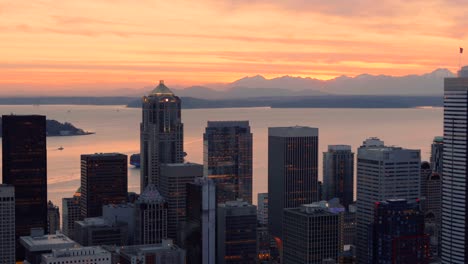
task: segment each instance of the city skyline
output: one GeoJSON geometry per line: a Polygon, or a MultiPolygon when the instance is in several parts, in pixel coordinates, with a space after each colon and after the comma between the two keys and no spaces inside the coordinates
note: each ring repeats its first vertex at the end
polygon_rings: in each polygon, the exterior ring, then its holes
{"type": "Polygon", "coordinates": [[[219,1],[207,0],[195,2],[175,1],[168,3],[144,1],[136,5],[133,1],[123,0],[116,2],[87,0],[78,3],[50,1],[18,2],[0,3],[2,37],[0,46],[1,88],[13,88],[19,91],[36,91],[40,89],[49,91],[90,89],[98,87],[103,91],[113,88],[140,88],[148,85],[161,75],[169,82],[183,86],[230,82],[245,76],[261,74],[268,78],[286,75],[330,79],[342,75],[355,76],[363,73],[399,76],[424,73],[439,68],[446,68],[454,72],[458,66],[458,50],[467,40],[465,16],[468,8],[459,0],[413,1],[409,3],[398,1],[380,1],[378,6],[368,0],[342,2],[302,1],[219,1]]]}

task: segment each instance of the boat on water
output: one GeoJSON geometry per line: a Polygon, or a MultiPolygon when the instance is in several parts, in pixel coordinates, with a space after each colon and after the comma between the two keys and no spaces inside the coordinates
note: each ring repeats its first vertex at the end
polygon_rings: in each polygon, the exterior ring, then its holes
{"type": "Polygon", "coordinates": [[[57,149],[59,150],[60,150],[60,151],[64,149],[63,146],[61,146],[57,149]]]}
{"type": "Polygon", "coordinates": [[[136,153],[138,154],[132,154],[130,157],[130,164],[134,166],[135,168],[139,168],[140,166],[140,153],[136,153]]]}

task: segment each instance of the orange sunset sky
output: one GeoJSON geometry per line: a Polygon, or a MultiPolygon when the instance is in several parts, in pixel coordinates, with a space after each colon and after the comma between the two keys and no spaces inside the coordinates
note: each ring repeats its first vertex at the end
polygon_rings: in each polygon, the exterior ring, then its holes
{"type": "Polygon", "coordinates": [[[196,1],[162,0],[81,0],[77,1],[29,0],[0,0],[0,93],[17,92],[42,93],[74,89],[90,89],[141,88],[164,78],[168,84],[184,86],[231,82],[242,77],[260,74],[268,78],[287,75],[328,79],[341,75],[355,76],[362,73],[400,75],[427,73],[437,68],[446,68],[455,71],[459,63],[458,48],[468,41],[468,0],[267,0],[200,0],[196,1]]]}

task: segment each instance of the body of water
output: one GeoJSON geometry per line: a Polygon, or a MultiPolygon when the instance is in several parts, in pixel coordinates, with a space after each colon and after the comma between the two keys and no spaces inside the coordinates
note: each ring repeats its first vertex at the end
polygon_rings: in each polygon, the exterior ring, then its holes
{"type": "MultiPolygon", "coordinates": [[[[231,108],[229,109],[194,109],[182,111],[185,141],[184,146],[189,162],[203,163],[203,134],[207,120],[249,120],[254,138],[253,199],[256,203],[256,193],[267,191],[268,127],[279,126],[310,126],[319,128],[319,153],[326,151],[329,144],[344,144],[351,145],[354,152],[367,137],[379,137],[388,145],[394,145],[421,150],[423,160],[428,160],[430,155],[430,146],[434,136],[442,135],[443,127],[443,108],[388,109],[282,109],[260,108],[231,108]]],[[[61,122],[70,122],[76,126],[85,130],[97,132],[93,135],[65,137],[47,137],[48,157],[48,198],[61,207],[61,197],[71,197],[80,184],[80,154],[107,152],[118,152],[130,155],[139,152],[139,124],[141,120],[141,109],[127,108],[123,106],[79,106],[57,105],[25,106],[4,106],[0,107],[0,114],[37,114],[46,115],[48,119],[55,119],[61,122]],[[64,150],[57,150],[62,145],[64,150]]],[[[139,192],[139,170],[129,165],[129,191],[139,192]]],[[[319,163],[319,178],[321,178],[322,163],[320,154],[319,163]]]]}

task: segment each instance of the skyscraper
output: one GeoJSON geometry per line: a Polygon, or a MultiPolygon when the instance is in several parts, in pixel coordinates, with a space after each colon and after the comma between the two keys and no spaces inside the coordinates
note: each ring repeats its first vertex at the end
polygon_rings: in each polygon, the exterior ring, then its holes
{"type": "Polygon", "coordinates": [[[180,224],[186,220],[186,208],[187,184],[193,182],[195,178],[203,176],[203,167],[201,164],[189,163],[179,163],[175,164],[161,164],[160,169],[160,181],[159,179],[160,186],[159,190],[161,195],[163,196],[168,205],[167,233],[168,238],[175,240],[178,239],[178,229],[180,228],[180,224]]]}
{"type": "Polygon", "coordinates": [[[468,227],[466,223],[468,216],[468,190],[467,186],[468,170],[468,150],[467,145],[468,125],[468,65],[460,70],[458,78],[446,78],[444,92],[444,121],[443,158],[442,217],[442,263],[466,263],[468,260],[468,227]]]}
{"type": "Polygon", "coordinates": [[[69,237],[69,238],[74,239],[74,225],[75,221],[79,221],[84,219],[81,214],[81,207],[80,202],[81,188],[78,188],[73,197],[69,198],[62,198],[62,233],[69,237]]]}
{"type": "Polygon", "coordinates": [[[168,206],[164,199],[153,184],[148,184],[145,189],[138,199],[135,205],[135,221],[136,219],[135,228],[135,244],[141,244],[139,245],[161,243],[162,240],[167,238],[167,226],[168,206]]]}
{"type": "Polygon", "coordinates": [[[187,219],[184,232],[185,236],[182,243],[187,252],[187,259],[189,264],[215,264],[216,250],[216,186],[211,179],[203,177],[195,179],[194,183],[187,184],[187,210],[187,219]]]}
{"type": "Polygon", "coordinates": [[[47,162],[46,139],[46,117],[37,115],[23,116],[8,115],[2,117],[3,122],[2,135],[3,183],[13,185],[15,189],[15,197],[16,203],[15,207],[16,251],[16,259],[20,261],[24,260],[24,250],[19,243],[19,237],[30,235],[30,228],[42,228],[47,231],[47,162]]]}
{"type": "Polygon", "coordinates": [[[335,197],[339,199],[341,204],[346,208],[354,202],[354,154],[351,150],[351,146],[345,145],[328,145],[328,151],[323,153],[323,180],[324,200],[329,200],[335,197]]]}
{"type": "Polygon", "coordinates": [[[425,264],[429,263],[430,252],[429,247],[429,236],[424,233],[424,216],[420,209],[419,202],[409,202],[404,199],[389,199],[388,201],[375,202],[374,219],[372,226],[372,239],[371,243],[372,253],[372,261],[369,263],[377,264],[400,263],[412,263],[425,264]]]}
{"type": "Polygon", "coordinates": [[[368,248],[370,235],[369,228],[374,219],[374,206],[375,202],[394,198],[398,198],[410,200],[415,200],[420,197],[420,150],[413,150],[390,146],[385,146],[383,141],[376,138],[369,138],[363,142],[363,144],[358,150],[357,159],[357,244],[358,250],[357,254],[359,263],[368,263],[370,255],[368,248]]]}
{"type": "Polygon", "coordinates": [[[127,156],[123,154],[113,153],[97,153],[95,154],[81,155],[81,195],[80,199],[82,216],[85,218],[102,216],[102,206],[106,204],[122,203],[127,201],[127,173],[127,156]]]}
{"type": "Polygon", "coordinates": [[[141,157],[141,176],[140,189],[142,193],[149,183],[154,183],[158,189],[160,187],[158,182],[161,163],[182,163],[184,159],[183,144],[183,125],[181,119],[181,101],[169,88],[165,86],[162,80],[160,83],[148,96],[143,96],[142,116],[142,120],[140,128],[140,141],[141,145],[140,149],[141,157]]]}
{"type": "Polygon", "coordinates": [[[205,176],[212,178],[216,183],[217,187],[218,203],[222,203],[240,198],[252,204],[252,135],[248,121],[208,121],[204,136],[204,162],[205,176]]]}
{"type": "Polygon", "coordinates": [[[0,184],[0,215],[1,219],[0,224],[0,263],[16,263],[15,256],[15,201],[14,188],[12,185],[8,185],[0,184]]]}
{"type": "Polygon", "coordinates": [[[332,212],[325,201],[310,204],[302,205],[300,207],[284,209],[284,227],[283,234],[284,238],[283,261],[288,264],[321,264],[324,259],[334,259],[333,263],[337,263],[339,254],[343,251],[343,242],[342,229],[343,221],[342,214],[332,212]]]}
{"type": "Polygon", "coordinates": [[[258,193],[257,197],[258,211],[258,218],[259,224],[264,225],[268,225],[268,193],[258,193]]]}
{"type": "Polygon", "coordinates": [[[430,244],[433,256],[440,256],[441,233],[442,209],[442,177],[438,173],[434,172],[429,175],[425,182],[426,187],[424,189],[424,193],[422,193],[422,197],[424,197],[424,207],[423,207],[425,218],[425,231],[430,237],[430,244]]]}
{"type": "Polygon", "coordinates": [[[297,207],[303,204],[308,204],[318,200],[317,184],[318,160],[318,128],[294,126],[296,127],[277,127],[269,128],[268,151],[268,184],[269,206],[268,217],[270,233],[275,237],[282,239],[283,209],[297,207]]]}
{"type": "Polygon", "coordinates": [[[439,136],[435,137],[431,146],[431,151],[430,162],[432,170],[440,175],[442,175],[443,171],[443,153],[444,143],[443,145],[444,138],[439,136]]]}
{"type": "Polygon", "coordinates": [[[218,204],[217,217],[217,242],[216,240],[217,247],[216,254],[217,264],[252,264],[256,263],[257,255],[257,224],[256,207],[242,200],[235,201],[229,201],[223,204],[218,204]]]}
{"type": "Polygon", "coordinates": [[[48,221],[48,226],[47,233],[50,234],[54,234],[57,232],[55,231],[60,231],[60,216],[59,207],[55,205],[50,201],[48,203],[48,213],[47,217],[48,221]]]}

